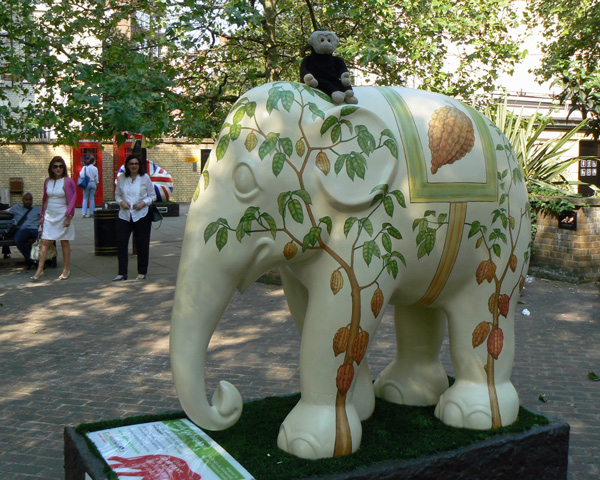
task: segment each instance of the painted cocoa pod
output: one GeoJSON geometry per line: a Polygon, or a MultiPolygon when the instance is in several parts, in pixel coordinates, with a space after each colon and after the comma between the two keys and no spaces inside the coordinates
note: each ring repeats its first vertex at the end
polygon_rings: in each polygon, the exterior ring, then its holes
{"type": "Polygon", "coordinates": [[[298,250],[297,245],[293,242],[288,242],[284,247],[283,254],[284,252],[284,257],[289,260],[295,256],[298,250]]]}
{"type": "Polygon", "coordinates": [[[341,327],[336,333],[333,340],[333,345],[334,355],[337,356],[347,350],[350,332],[349,328],[345,327],[341,327]]]}
{"type": "Polygon", "coordinates": [[[515,272],[517,267],[517,257],[513,254],[512,254],[509,260],[509,264],[510,268],[513,272],[515,272]]]}
{"type": "Polygon", "coordinates": [[[494,309],[496,298],[496,293],[494,293],[489,297],[488,302],[488,308],[490,312],[493,315],[495,313],[494,309]]]}
{"type": "Polygon", "coordinates": [[[525,281],[525,277],[522,276],[519,283],[519,292],[523,292],[522,291],[524,287],[525,281]]]}
{"type": "Polygon", "coordinates": [[[506,317],[508,313],[510,301],[508,295],[504,294],[502,295],[501,295],[498,301],[498,306],[500,314],[506,317]]]}
{"type": "Polygon", "coordinates": [[[371,300],[371,309],[374,316],[377,317],[379,314],[381,310],[383,303],[384,299],[382,291],[378,288],[377,288],[374,293],[371,300]]]}
{"type": "Polygon", "coordinates": [[[302,157],[304,155],[306,148],[303,139],[299,139],[296,143],[295,146],[296,154],[300,157],[302,157]]]}
{"type": "Polygon", "coordinates": [[[360,330],[356,336],[353,341],[352,348],[352,356],[354,360],[359,365],[366,353],[368,345],[369,338],[369,334],[367,332],[360,330]]]}
{"type": "Polygon", "coordinates": [[[472,337],[472,342],[473,348],[475,348],[482,344],[486,339],[491,329],[491,323],[484,321],[477,325],[477,326],[473,332],[472,337]]]}
{"type": "Polygon", "coordinates": [[[432,159],[432,165],[431,170],[432,174],[436,173],[438,169],[444,165],[451,164],[465,156],[473,148],[475,141],[474,130],[472,122],[468,116],[463,112],[455,107],[450,106],[446,106],[436,110],[433,114],[429,123],[429,147],[431,151],[432,159]]]}
{"type": "Polygon", "coordinates": [[[481,284],[485,279],[489,282],[493,281],[496,269],[496,265],[490,260],[481,262],[476,272],[476,279],[478,284],[481,284]]]}
{"type": "Polygon", "coordinates": [[[338,390],[340,394],[345,395],[349,389],[351,385],[354,375],[354,368],[352,364],[344,364],[339,367],[337,374],[336,385],[338,390]]]}
{"type": "Polygon", "coordinates": [[[316,166],[326,175],[329,173],[330,169],[330,162],[327,156],[324,152],[321,152],[317,154],[316,161],[316,166]]]}
{"type": "Polygon", "coordinates": [[[488,337],[487,344],[487,352],[491,355],[496,361],[502,350],[503,346],[503,331],[499,328],[494,328],[491,332],[488,337]]]}
{"type": "Polygon", "coordinates": [[[343,286],[343,279],[341,274],[339,270],[335,270],[332,274],[330,280],[330,287],[334,295],[338,293],[341,289],[343,286]]]}

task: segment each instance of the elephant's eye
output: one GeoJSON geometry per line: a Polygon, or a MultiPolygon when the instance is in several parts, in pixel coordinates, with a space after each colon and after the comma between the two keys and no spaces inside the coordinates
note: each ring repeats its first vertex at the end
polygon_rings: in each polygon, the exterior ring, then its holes
{"type": "Polygon", "coordinates": [[[246,164],[243,163],[238,165],[233,174],[233,178],[236,194],[243,198],[247,198],[258,192],[259,188],[251,168],[246,164]]]}

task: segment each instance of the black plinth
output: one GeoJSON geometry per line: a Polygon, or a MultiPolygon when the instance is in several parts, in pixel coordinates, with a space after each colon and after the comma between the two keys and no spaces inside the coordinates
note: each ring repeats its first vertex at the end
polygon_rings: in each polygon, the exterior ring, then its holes
{"type": "MultiPolygon", "coordinates": [[[[350,472],[310,478],[305,480],[537,480],[563,480],[567,478],[569,434],[570,427],[567,423],[553,422],[548,425],[535,427],[525,432],[499,435],[469,446],[437,455],[431,455],[412,460],[384,462],[350,472]]],[[[75,432],[74,428],[66,427],[64,431],[65,480],[86,480],[86,475],[93,480],[107,480],[104,463],[91,452],[84,438],[75,432]]]]}

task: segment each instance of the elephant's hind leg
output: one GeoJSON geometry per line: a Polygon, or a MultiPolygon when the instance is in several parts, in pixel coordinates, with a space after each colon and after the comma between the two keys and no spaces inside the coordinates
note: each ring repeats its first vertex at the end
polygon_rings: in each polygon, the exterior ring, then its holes
{"type": "Polygon", "coordinates": [[[397,344],[397,356],[384,370],[378,377],[375,383],[375,395],[394,403],[412,405],[436,405],[441,394],[448,388],[448,381],[446,373],[439,359],[439,353],[444,336],[446,320],[445,314],[441,310],[418,307],[403,307],[395,306],[394,312],[397,344]]]}

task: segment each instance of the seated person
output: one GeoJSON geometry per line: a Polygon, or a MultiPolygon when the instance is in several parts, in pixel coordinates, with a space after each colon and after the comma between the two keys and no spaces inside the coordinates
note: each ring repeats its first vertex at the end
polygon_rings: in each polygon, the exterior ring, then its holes
{"type": "MultiPolygon", "coordinates": [[[[2,253],[5,259],[10,257],[11,253],[10,247],[8,246],[3,246],[2,249],[2,253]]],[[[9,206],[11,205],[0,202],[0,211],[3,211],[9,208],[11,207],[9,206]]]]}
{"type": "Polygon", "coordinates": [[[33,206],[33,197],[31,193],[27,192],[22,196],[22,205],[16,205],[4,210],[0,210],[0,213],[9,213],[13,215],[13,220],[18,229],[14,237],[14,243],[25,258],[25,264],[28,271],[33,263],[31,256],[31,247],[28,240],[37,239],[41,208],[33,206]]]}

